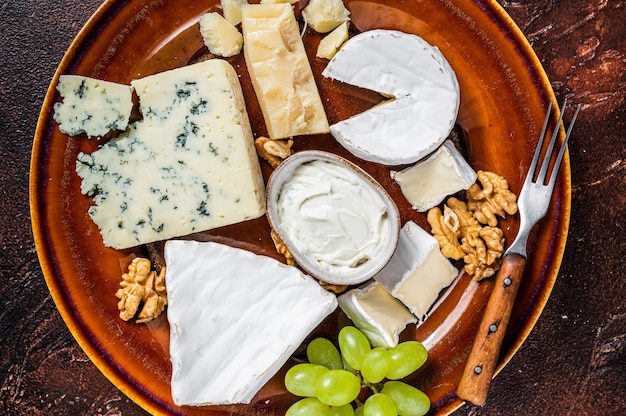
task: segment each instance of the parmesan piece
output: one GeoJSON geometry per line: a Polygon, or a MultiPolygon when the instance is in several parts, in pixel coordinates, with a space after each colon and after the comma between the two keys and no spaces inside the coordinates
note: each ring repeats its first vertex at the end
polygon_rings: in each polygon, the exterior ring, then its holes
{"type": "Polygon", "coordinates": [[[292,6],[287,3],[269,4],[247,5],[242,8],[242,27],[244,39],[244,54],[255,92],[260,104],[269,135],[273,139],[277,139],[301,135],[324,133],[330,131],[326,115],[300,35],[292,6]]]}

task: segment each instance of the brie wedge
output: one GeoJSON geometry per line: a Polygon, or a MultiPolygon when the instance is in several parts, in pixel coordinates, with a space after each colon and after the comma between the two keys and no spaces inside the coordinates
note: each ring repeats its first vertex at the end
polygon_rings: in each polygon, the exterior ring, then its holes
{"type": "Polygon", "coordinates": [[[392,30],[372,30],[356,35],[343,44],[322,73],[326,77],[363,88],[372,90],[392,99],[330,127],[331,134],[348,150],[359,158],[387,165],[412,164],[435,150],[448,136],[455,124],[460,100],[460,89],[454,71],[440,51],[418,36],[392,30]]]}
{"type": "Polygon", "coordinates": [[[422,213],[439,204],[447,196],[462,190],[466,190],[477,180],[477,174],[466,161],[450,140],[446,140],[438,150],[427,159],[420,162],[399,172],[391,172],[392,177],[400,186],[405,198],[412,204],[412,208],[422,213]]]}
{"type": "Polygon", "coordinates": [[[458,270],[440,253],[438,241],[431,235],[413,222],[409,220],[401,230],[397,248],[389,263],[373,278],[396,298],[400,300],[418,319],[423,319],[438,297],[441,290],[451,284],[458,274],[458,270]]]}
{"type": "Polygon", "coordinates": [[[409,312],[401,302],[396,299],[376,281],[371,281],[364,286],[350,290],[338,297],[339,306],[353,322],[368,338],[373,347],[394,348],[398,343],[400,334],[408,324],[417,322],[415,316],[409,312]]]}
{"type": "Polygon", "coordinates": [[[243,250],[212,242],[170,240],[165,244],[166,280],[168,303],[167,315],[170,325],[170,354],[172,365],[171,389],[174,403],[178,405],[207,405],[249,403],[260,389],[282,366],[310,332],[337,307],[336,297],[322,288],[317,282],[294,267],[287,266],[273,259],[243,250]]]}

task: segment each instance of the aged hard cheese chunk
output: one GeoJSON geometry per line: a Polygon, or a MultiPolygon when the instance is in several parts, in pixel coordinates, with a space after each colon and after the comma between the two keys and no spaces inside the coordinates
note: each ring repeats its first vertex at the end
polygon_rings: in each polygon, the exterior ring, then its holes
{"type": "Polygon", "coordinates": [[[202,243],[190,241],[171,240],[166,243],[165,254],[167,268],[166,283],[168,298],[168,318],[170,325],[170,354],[173,369],[171,384],[173,400],[178,405],[199,405],[249,403],[262,386],[275,374],[310,332],[337,307],[336,297],[323,289],[317,282],[294,267],[284,265],[273,259],[242,250],[211,242],[202,243]]]}
{"type": "Polygon", "coordinates": [[[437,240],[427,232],[410,220],[401,230],[397,248],[390,262],[373,278],[396,298],[400,300],[418,319],[422,319],[436,300],[441,290],[449,285],[458,274],[457,269],[441,254],[437,240]]]}
{"type": "Polygon", "coordinates": [[[201,16],[199,21],[201,34],[203,38],[203,41],[211,53],[224,57],[234,56],[240,52],[243,44],[243,38],[241,34],[232,24],[218,13],[217,12],[207,13],[201,16]]]}
{"type": "Polygon", "coordinates": [[[462,190],[466,190],[477,180],[477,174],[466,161],[450,140],[446,140],[442,146],[432,155],[427,159],[420,162],[399,172],[392,172],[392,176],[399,185],[405,197],[412,205],[413,209],[423,212],[439,204],[447,196],[462,190]]]}
{"type": "Polygon", "coordinates": [[[289,3],[273,4],[247,5],[242,8],[242,27],[244,39],[244,54],[255,92],[260,104],[269,135],[273,140],[300,135],[324,133],[329,131],[328,122],[302,41],[292,7],[289,3]]]}
{"type": "Polygon", "coordinates": [[[349,12],[345,7],[342,0],[310,0],[305,8],[303,9],[302,14],[307,24],[319,33],[325,33],[329,32],[345,22],[349,21],[349,12]]]}
{"type": "Polygon", "coordinates": [[[76,171],[82,179],[81,190],[84,194],[95,195],[89,214],[100,229],[105,245],[117,248],[124,248],[222,226],[262,216],[265,212],[264,185],[241,90],[236,73],[226,61],[215,59],[133,81],[133,85],[139,97],[143,120],[133,124],[125,134],[107,143],[90,155],[79,153],[76,171]]]}
{"type": "Polygon", "coordinates": [[[54,118],[57,122],[62,133],[74,136],[83,132],[92,137],[103,136],[113,130],[126,130],[133,105],[132,98],[132,88],[129,86],[76,75],[61,75],[57,87],[63,101],[54,104],[54,118]]]}
{"type": "Polygon", "coordinates": [[[368,338],[373,346],[387,348],[397,346],[399,339],[399,335],[408,324],[417,322],[415,316],[408,311],[401,302],[396,299],[376,281],[372,281],[361,287],[353,289],[338,297],[339,306],[353,322],[368,338]]]}
{"type": "Polygon", "coordinates": [[[330,59],[334,56],[339,49],[348,38],[349,36],[349,26],[348,22],[344,22],[336,28],[330,33],[321,40],[319,44],[317,49],[316,56],[321,58],[330,59]]]}
{"type": "Polygon", "coordinates": [[[221,0],[220,2],[222,7],[224,18],[228,21],[234,26],[238,25],[241,21],[241,9],[244,5],[248,4],[247,0],[221,0]]]}
{"type": "Polygon", "coordinates": [[[414,163],[434,150],[447,138],[455,123],[460,99],[459,85],[453,70],[439,50],[416,35],[390,30],[372,30],[357,35],[347,41],[329,63],[323,72],[324,76],[363,88],[369,89],[394,98],[357,115],[332,125],[330,129],[333,136],[354,155],[363,159],[389,165],[394,165],[414,163]]]}

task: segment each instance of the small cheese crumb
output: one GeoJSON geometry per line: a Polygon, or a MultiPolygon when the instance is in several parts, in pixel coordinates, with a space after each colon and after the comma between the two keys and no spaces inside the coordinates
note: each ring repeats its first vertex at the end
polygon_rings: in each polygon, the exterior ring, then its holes
{"type": "Polygon", "coordinates": [[[344,22],[321,40],[319,44],[317,49],[316,56],[320,58],[331,59],[336,53],[344,42],[348,40],[349,34],[348,30],[349,24],[348,22],[344,22]]]}
{"type": "Polygon", "coordinates": [[[345,7],[341,0],[310,0],[307,6],[303,9],[302,14],[309,26],[319,33],[328,33],[343,23],[348,21],[350,13],[345,7]]]}
{"type": "Polygon", "coordinates": [[[230,57],[239,54],[243,45],[243,38],[241,34],[229,21],[216,12],[203,14],[200,18],[200,29],[204,43],[212,54],[218,55],[224,57],[230,57]]]}

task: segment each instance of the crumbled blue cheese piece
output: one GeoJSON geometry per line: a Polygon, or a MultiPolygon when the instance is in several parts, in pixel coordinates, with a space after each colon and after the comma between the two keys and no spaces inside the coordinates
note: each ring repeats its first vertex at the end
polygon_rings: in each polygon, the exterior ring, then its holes
{"type": "Polygon", "coordinates": [[[138,95],[143,119],[131,125],[127,131],[119,137],[108,142],[92,154],[78,154],[77,173],[82,179],[81,188],[82,194],[93,195],[95,203],[88,212],[100,229],[105,245],[120,249],[210,229],[262,216],[265,211],[264,184],[241,89],[236,72],[226,61],[215,59],[136,80],[131,83],[138,95]]]}
{"type": "Polygon", "coordinates": [[[405,198],[412,204],[412,208],[420,212],[426,211],[442,202],[446,196],[453,194],[462,190],[466,190],[476,182],[477,174],[468,163],[450,140],[446,140],[438,150],[426,159],[399,172],[392,171],[391,176],[400,186],[405,198]]]}
{"type": "Polygon", "coordinates": [[[326,291],[313,279],[294,267],[285,265],[271,258],[213,242],[170,240],[165,245],[165,258],[167,267],[166,282],[168,301],[168,318],[170,325],[170,357],[172,364],[171,390],[174,403],[178,405],[206,405],[250,403],[254,396],[283,365],[311,331],[338,306],[335,295],[326,291]]]}
{"type": "Polygon", "coordinates": [[[419,319],[423,319],[438,297],[441,290],[450,285],[458,275],[458,270],[441,254],[438,241],[414,222],[410,221],[405,224],[401,230],[396,251],[389,262],[374,278],[379,283],[390,293],[399,300],[419,319]]]}
{"type": "Polygon", "coordinates": [[[133,106],[132,95],[132,88],[129,86],[77,75],[60,75],[57,88],[63,101],[55,103],[53,116],[61,132],[73,136],[83,133],[91,137],[101,137],[112,131],[127,129],[128,123],[133,106]]]}

